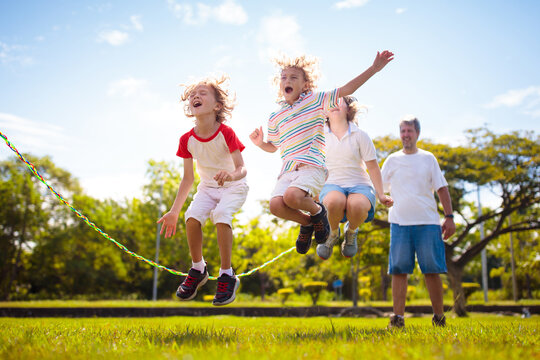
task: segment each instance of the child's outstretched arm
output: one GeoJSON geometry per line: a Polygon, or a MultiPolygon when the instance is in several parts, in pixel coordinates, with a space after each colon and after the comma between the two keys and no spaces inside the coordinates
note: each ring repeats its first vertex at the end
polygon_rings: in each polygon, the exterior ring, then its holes
{"type": "Polygon", "coordinates": [[[184,158],[183,169],[184,167],[184,175],[181,182],[173,205],[170,210],[156,222],[162,224],[160,234],[165,233],[165,237],[168,238],[175,235],[179,215],[181,210],[190,191],[194,181],[193,162],[193,158],[184,158]]]}
{"type": "Polygon", "coordinates": [[[386,50],[381,53],[379,51],[372,65],[366,70],[361,74],[355,78],[339,89],[339,97],[341,97],[353,94],[353,93],[376,73],[383,69],[389,62],[393,60],[394,53],[386,50]]]}
{"type": "Polygon", "coordinates": [[[255,129],[250,135],[250,138],[253,143],[264,151],[274,153],[277,149],[277,147],[272,144],[273,143],[265,142],[264,139],[264,133],[261,126],[259,129],[255,129]]]}
{"type": "Polygon", "coordinates": [[[234,181],[239,180],[245,177],[247,173],[241,152],[237,149],[231,153],[232,160],[235,166],[235,170],[231,173],[225,170],[221,170],[214,176],[214,180],[218,183],[219,186],[223,186],[226,181],[234,181]]]}
{"type": "Polygon", "coordinates": [[[393,200],[391,197],[384,194],[382,179],[381,172],[378,164],[376,160],[366,161],[366,166],[369,173],[370,178],[375,188],[376,192],[379,202],[387,207],[391,207],[393,204],[393,200]]]}

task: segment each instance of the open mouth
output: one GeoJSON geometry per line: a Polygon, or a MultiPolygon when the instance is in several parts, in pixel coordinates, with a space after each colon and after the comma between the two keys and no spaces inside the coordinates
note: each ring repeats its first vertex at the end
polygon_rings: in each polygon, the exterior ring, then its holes
{"type": "Polygon", "coordinates": [[[193,107],[196,108],[202,105],[203,104],[199,101],[197,100],[193,102],[193,107]]]}
{"type": "Polygon", "coordinates": [[[293,89],[293,88],[289,86],[284,89],[286,91],[284,92],[288,94],[292,93],[293,89]]]}

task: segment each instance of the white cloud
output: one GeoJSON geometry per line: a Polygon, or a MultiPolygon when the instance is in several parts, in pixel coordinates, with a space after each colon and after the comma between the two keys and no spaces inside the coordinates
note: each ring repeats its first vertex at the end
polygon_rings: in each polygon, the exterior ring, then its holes
{"type": "Polygon", "coordinates": [[[304,39],[300,33],[300,26],[294,16],[287,16],[279,14],[272,16],[266,17],[262,19],[257,38],[260,45],[259,55],[264,59],[270,58],[282,53],[284,53],[290,56],[295,56],[304,53],[304,39]]]}
{"type": "Polygon", "coordinates": [[[503,94],[495,96],[492,101],[484,106],[484,107],[489,109],[502,107],[519,108],[522,113],[534,117],[540,117],[540,86],[532,86],[522,89],[516,89],[510,90],[503,94]]]}
{"type": "Polygon", "coordinates": [[[138,31],[143,31],[143,26],[140,20],[142,16],[138,15],[132,15],[130,18],[131,23],[133,28],[138,31]]]}
{"type": "Polygon", "coordinates": [[[21,65],[32,65],[34,62],[33,58],[22,53],[26,50],[26,46],[16,45],[11,45],[4,43],[0,41],[0,63],[4,64],[11,63],[17,63],[21,65]]]}
{"type": "Polygon", "coordinates": [[[4,113],[0,113],[0,128],[8,138],[12,140],[15,146],[20,146],[19,151],[26,152],[44,150],[50,151],[52,149],[61,150],[65,150],[65,144],[69,139],[65,133],[64,129],[58,126],[39,122],[23,118],[12,114],[4,113]]]}
{"type": "Polygon", "coordinates": [[[127,78],[111,82],[108,87],[107,94],[109,96],[114,96],[129,97],[138,94],[144,93],[146,88],[147,83],[146,80],[129,77],[127,78]]]}
{"type": "Polygon", "coordinates": [[[395,10],[396,14],[400,14],[404,13],[407,9],[405,8],[398,8],[395,10]]]}
{"type": "Polygon", "coordinates": [[[248,16],[243,7],[235,2],[235,0],[224,0],[220,5],[214,6],[201,3],[197,3],[196,9],[193,5],[185,3],[180,4],[173,0],[168,0],[169,7],[176,17],[188,24],[193,25],[201,25],[212,19],[225,24],[242,25],[246,23],[248,19],[248,16]]]}
{"type": "Polygon", "coordinates": [[[366,5],[369,1],[370,0],[345,0],[335,3],[334,6],[335,8],[340,9],[350,8],[359,7],[366,5]]]}
{"type": "Polygon", "coordinates": [[[117,46],[121,45],[127,42],[129,38],[129,34],[128,33],[117,30],[102,30],[98,35],[97,41],[100,42],[105,42],[111,44],[109,45],[117,46]]]}

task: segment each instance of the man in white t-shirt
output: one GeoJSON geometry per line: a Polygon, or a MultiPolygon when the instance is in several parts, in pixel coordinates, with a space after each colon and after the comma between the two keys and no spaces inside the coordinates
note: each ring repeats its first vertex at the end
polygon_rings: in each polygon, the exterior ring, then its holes
{"type": "Polygon", "coordinates": [[[444,241],[455,233],[451,200],[446,181],[433,154],[416,146],[420,131],[420,124],[417,118],[408,115],[400,123],[400,137],[404,148],[388,156],[382,167],[382,174],[385,190],[390,192],[395,204],[389,211],[389,220],[391,227],[391,236],[388,273],[392,275],[392,290],[394,314],[390,319],[390,328],[404,327],[404,315],[407,290],[407,274],[412,274],[415,264],[415,253],[426,282],[434,313],[432,323],[437,326],[445,326],[442,283],[439,274],[447,272],[444,241]],[[444,211],[445,217],[441,227],[436,201],[433,194],[436,190],[444,211]]]}

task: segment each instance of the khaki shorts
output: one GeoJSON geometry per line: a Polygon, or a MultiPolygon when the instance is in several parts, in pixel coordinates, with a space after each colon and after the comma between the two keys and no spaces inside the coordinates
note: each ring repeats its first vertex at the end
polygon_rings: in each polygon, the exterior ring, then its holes
{"type": "Polygon", "coordinates": [[[305,191],[311,196],[315,196],[319,194],[326,180],[327,174],[324,168],[307,165],[297,167],[295,170],[284,173],[280,176],[272,193],[271,197],[283,196],[286,190],[290,187],[295,187],[305,191]]]}
{"type": "Polygon", "coordinates": [[[249,187],[244,181],[230,186],[216,188],[207,186],[200,184],[195,195],[184,216],[186,222],[189,218],[193,218],[203,225],[209,217],[214,224],[223,223],[232,226],[233,215],[239,210],[246,200],[249,187]]]}

